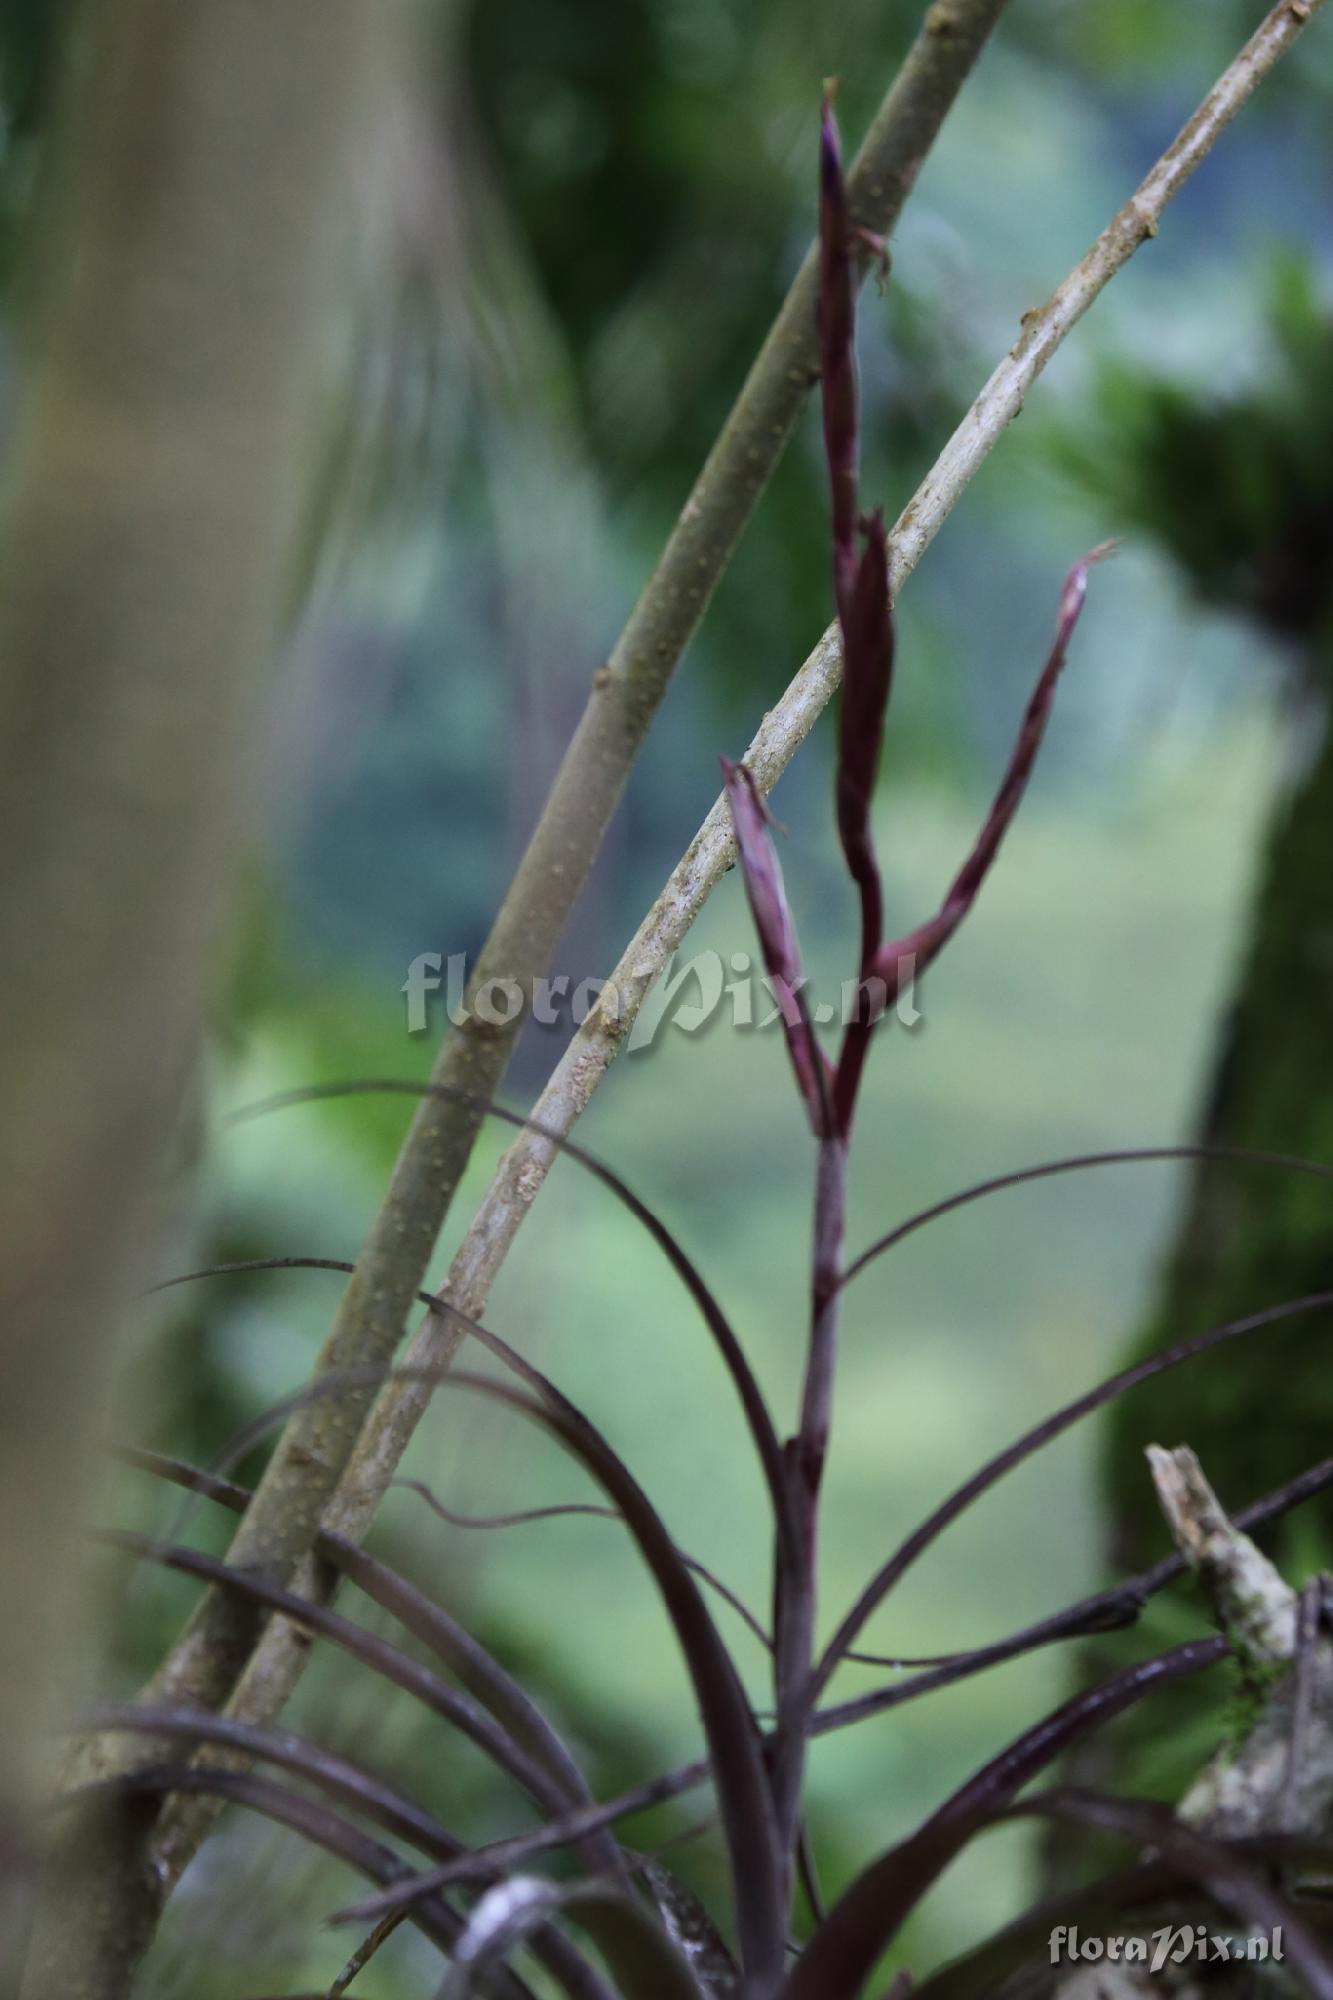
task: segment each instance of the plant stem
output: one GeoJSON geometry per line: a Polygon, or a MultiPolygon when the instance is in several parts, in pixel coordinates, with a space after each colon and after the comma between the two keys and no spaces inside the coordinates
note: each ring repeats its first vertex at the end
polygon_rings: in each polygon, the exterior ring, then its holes
{"type": "Polygon", "coordinates": [[[841,1250],[845,1231],[848,1142],[837,1135],[821,1139],[818,1155],[814,1209],[810,1338],[798,1431],[787,1452],[799,1533],[796,1575],[784,1574],[780,1560],[775,1576],[775,1701],[777,1718],[771,1765],[779,1832],[787,1855],[792,1855],[800,1824],[800,1804],[808,1732],[817,1594],[818,1508],[828,1447],[841,1299],[841,1250]]]}
{"type": "Polygon", "coordinates": [[[812,1269],[812,1323],[798,1439],[799,1458],[798,1479],[806,1506],[813,1512],[817,1505],[827,1453],[836,1362],[836,1342],[841,1284],[841,1254],[845,1225],[848,1143],[845,1137],[830,1137],[820,1143],[817,1170],[812,1269]]]}

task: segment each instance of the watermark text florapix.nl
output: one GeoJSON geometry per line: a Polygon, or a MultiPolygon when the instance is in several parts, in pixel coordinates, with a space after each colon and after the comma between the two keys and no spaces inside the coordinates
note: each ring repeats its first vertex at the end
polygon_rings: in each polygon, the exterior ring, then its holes
{"type": "MultiPolygon", "coordinates": [[[[807,979],[788,989],[770,980],[745,951],[726,959],[708,949],[683,960],[673,953],[658,977],[619,988],[611,979],[556,974],[538,978],[532,985],[530,1009],[526,987],[516,979],[488,978],[470,989],[466,954],[421,953],[410,961],[402,987],[409,1036],[429,1032],[437,1008],[457,1027],[474,1016],[488,1026],[507,1027],[527,1011],[539,1026],[582,1025],[595,1009],[609,1022],[632,1022],[625,1044],[628,1053],[650,1048],[665,1025],[690,1035],[721,1019],[736,1030],[769,1029],[801,1009],[816,1026],[847,1025],[865,1012],[876,1021],[890,1011],[888,985],[880,978],[842,981],[835,999],[820,998],[807,979]]],[[[912,1028],[923,1018],[915,1003],[915,959],[909,956],[896,968],[891,1012],[901,1026],[912,1028]]]]}

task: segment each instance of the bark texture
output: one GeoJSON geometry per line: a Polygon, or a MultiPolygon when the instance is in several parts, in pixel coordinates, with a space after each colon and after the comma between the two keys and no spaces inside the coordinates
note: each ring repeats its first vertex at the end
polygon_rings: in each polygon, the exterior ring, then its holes
{"type": "MultiPolygon", "coordinates": [[[[1295,745],[1298,767],[1273,819],[1252,894],[1248,942],[1221,1032],[1207,1101],[1194,1138],[1203,1143],[1267,1148],[1333,1161],[1333,736],[1311,715],[1295,745]]],[[[1116,1534],[1115,1560],[1133,1569],[1152,1559],[1162,1537],[1142,1491],[1140,1455],[1150,1432],[1189,1436],[1241,1501],[1326,1454],[1333,1403],[1327,1360],[1333,1325],[1327,1313],[1298,1320],[1276,1340],[1242,1344],[1188,1382],[1165,1380],[1151,1398],[1124,1405],[1109,1430],[1109,1466],[1116,1534]]],[[[1191,1172],[1182,1219],[1154,1311],[1137,1344],[1146,1353],[1192,1330],[1333,1285],[1333,1201],[1326,1185],[1296,1176],[1257,1173],[1223,1163],[1202,1163],[1191,1172]]],[[[1309,1552],[1312,1520],[1327,1533],[1331,1517],[1327,1502],[1291,1519],[1275,1543],[1284,1565],[1309,1552]]]]}

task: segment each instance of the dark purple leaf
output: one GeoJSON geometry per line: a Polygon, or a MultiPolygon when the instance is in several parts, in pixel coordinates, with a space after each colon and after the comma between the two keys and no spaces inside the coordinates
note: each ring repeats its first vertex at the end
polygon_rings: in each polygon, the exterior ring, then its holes
{"type": "MultiPolygon", "coordinates": [[[[522,1713],[525,1728],[513,1731],[520,1740],[539,1714],[520,1685],[461,1626],[392,1569],[371,1559],[346,1539],[320,1531],[315,1544],[326,1561],[352,1575],[367,1593],[392,1610],[395,1596],[420,1619],[433,1624],[434,1638],[417,1631],[509,1728],[522,1713]]],[[[253,1419],[218,1454],[221,1464],[233,1463],[293,1411],[316,1398],[392,1379],[448,1380],[445,1366],[417,1369],[380,1365],[373,1368],[325,1371],[317,1380],[253,1419]]],[[[117,1452],[124,1461],[157,1473],[242,1513],[252,1497],[250,1489],[219,1477],[215,1466],[205,1470],[154,1453],[122,1447],[117,1452]]],[[[445,1508],[423,1482],[400,1478],[391,1483],[413,1489],[445,1521],[468,1528],[511,1526],[568,1515],[597,1517],[625,1524],[616,1508],[575,1503],[495,1517],[469,1517],[445,1508]]],[[[429,1309],[449,1314],[531,1387],[562,1401],[554,1384],[483,1326],[432,1293],[417,1294],[429,1309]]],[[[354,1267],[346,1260],[289,1256],[213,1266],[164,1281],[169,1286],[239,1270],[309,1268],[350,1274],[354,1267]]],[[[678,1547],[679,1560],[733,1610],[765,1649],[772,1650],[772,1636],[739,1596],[710,1568],[678,1547]]],[[[553,1733],[546,1752],[553,1756],[559,1740],[553,1733]]],[[[411,1618],[399,1610],[400,1621],[412,1627],[411,1618]]]]}
{"type": "MultiPolygon", "coordinates": [[[[412,1872],[396,1853],[360,1831],[348,1820],[320,1802],[257,1775],[212,1764],[179,1765],[139,1771],[92,1786],[78,1788],[67,1796],[71,1805],[98,1795],[125,1797],[199,1793],[239,1804],[291,1829],[370,1879],[387,1886],[407,1878],[412,1872]]],[[[411,1921],[444,1950],[450,1950],[462,1926],[457,1914],[436,1899],[425,1898],[411,1906],[411,1921]]],[[[514,2000],[532,2000],[529,1991],[518,1981],[509,1989],[514,2000]]]]}
{"type": "Polygon", "coordinates": [[[529,1757],[478,1703],[444,1683],[438,1676],[383,1639],[338,1614],[258,1576],[230,1568],[226,1563],[197,1551],[122,1530],[92,1530],[93,1538],[137,1557],[192,1576],[243,1597],[265,1610],[280,1612],[299,1627],[329,1639],[461,1731],[549,1813],[559,1814],[568,1803],[542,1767],[529,1757]]]}
{"type": "MultiPolygon", "coordinates": [[[[680,1570],[700,1614],[692,1623],[688,1608],[668,1602],[693,1674],[713,1754],[713,1766],[729,1834],[744,1833],[732,1857],[737,1883],[737,1921],[762,1973],[767,1949],[781,1967],[783,1920],[777,1899],[775,1863],[765,1883],[765,1850],[773,1845],[771,1803],[756,1731],[741,1686],[687,1570],[680,1570]],[[757,1918],[772,1903],[778,1939],[767,1944],[757,1932],[757,1918]],[[729,1711],[729,1691],[739,1703],[739,1715],[729,1711]],[[758,1808],[750,1819],[744,1817],[752,1801],[758,1808]],[[709,1658],[709,1633],[713,1638],[713,1658],[709,1658]],[[746,1788],[746,1764],[753,1766],[746,1788]]],[[[541,1771],[479,1710],[392,1646],[323,1608],[187,1548],[170,1548],[123,1530],[102,1530],[97,1539],[243,1595],[335,1641],[460,1729],[519,1781],[547,1813],[559,1815],[563,1803],[541,1771]]],[[[577,1414],[559,1398],[553,1408],[531,1404],[501,1384],[459,1374],[455,1381],[532,1414],[592,1470],[591,1458],[601,1458],[595,1433],[582,1434],[577,1414]]],[[[629,1492],[639,1492],[625,1472],[626,1520],[644,1532],[659,1559],[667,1539],[644,1497],[636,1507],[629,1492]],[[648,1522],[657,1522],[655,1540],[648,1522]]],[[[436,1890],[399,1865],[391,1882],[410,1882],[409,1906],[436,1890]]],[[[637,1531],[636,1537],[653,1576],[658,1573],[637,1531]]],[[[599,1828],[590,1825],[583,1838],[592,1838],[599,1828]]]]}
{"type": "Polygon", "coordinates": [[[919,2000],[990,2000],[1015,1973],[1039,1963],[1049,1964],[1051,1934],[1061,1925],[1079,1930],[1084,1936],[1139,1935],[1174,1890],[1178,1892],[1177,1878],[1166,1866],[1149,1864],[1108,1876],[1072,1894],[1041,1902],[978,1946],[919,1981],[914,1991],[919,2000]]]}
{"type": "MultiPolygon", "coordinates": [[[[505,1515],[477,1516],[460,1513],[444,1505],[424,1482],[409,1478],[396,1478],[391,1484],[413,1491],[447,1524],[465,1530],[491,1530],[568,1517],[598,1518],[625,1525],[617,1509],[592,1503],[567,1503],[528,1509],[505,1515]]],[[[764,1648],[771,1651],[772,1639],[764,1625],[731,1587],[704,1563],[678,1547],[680,1558],[687,1568],[728,1604],[764,1648]]]]}
{"type": "Polygon", "coordinates": [[[954,1490],[903,1542],[873,1576],[829,1642],[814,1676],[812,1700],[822,1689],[868,1619],[909,1568],[954,1520],[1012,1469],[1085,1416],[1140,1383],[1190,1361],[1220,1345],[1288,1319],[1333,1306],[1333,1290],[1290,1301],[1225,1324],[1140,1361],[1079,1396],[1028,1431],[954,1490]]]}
{"type": "MultiPolygon", "coordinates": [[[[388,1094],[464,1103],[512,1127],[533,1132],[570,1158],[605,1186],[652,1237],[696,1304],[733,1381],[761,1463],[781,1542],[789,1546],[793,1535],[780,1443],[760,1387],[725,1313],[676,1236],[612,1169],[566,1136],[536,1121],[452,1086],[397,1079],[359,1079],[283,1092],[252,1104],[234,1114],[233,1123],[298,1105],[364,1095],[388,1094]]],[[[425,1295],[434,1306],[434,1295],[425,1295]]]]}
{"type": "Polygon", "coordinates": [[[259,1726],[230,1716],[179,1705],[147,1702],[132,1704],[104,1704],[93,1709],[80,1726],[96,1732],[127,1732],[217,1744],[292,1771],[341,1804],[374,1818],[388,1832],[440,1860],[468,1853],[466,1845],[406,1796],[358,1766],[287,1731],[259,1726]]]}
{"type": "Polygon", "coordinates": [[[368,1922],[403,1907],[416,1897],[460,1883],[485,1880],[539,1854],[572,1845],[590,1833],[677,1798],[708,1781],[712,1769],[705,1759],[663,1774],[593,1808],[579,1810],[534,1831],[482,1846],[468,1856],[421,1873],[393,1889],[337,1912],[330,1921],[347,1924],[368,1922]]]}
{"type": "MultiPolygon", "coordinates": [[[[1039,1903],[977,1947],[923,1979],[914,1990],[921,2000],[989,2000],[1013,1975],[1026,1968],[1049,1965],[1051,1934],[1061,1926],[1081,1932],[1084,1937],[1150,1936],[1168,1914],[1182,1921],[1204,1911],[1204,1903],[1182,1898],[1179,1874],[1161,1861],[1143,1863],[1103,1877],[1071,1893],[1039,1903]]],[[[1333,1857],[1326,1847],[1316,1856],[1309,1843],[1282,1844],[1281,1865],[1309,1860],[1328,1869],[1333,1857]]],[[[1235,1848],[1244,1860],[1262,1860],[1272,1852],[1273,1843],[1241,1842],[1235,1848]]]]}
{"type": "MultiPolygon", "coordinates": [[[[1040,1646],[1091,1632],[1122,1628],[1135,1620],[1144,1603],[1184,1572],[1186,1565],[1180,1556],[1168,1556],[1144,1571],[998,1641],[971,1650],[938,1657],[931,1668],[857,1698],[821,1709],[812,1719],[811,1734],[822,1735],[872,1717],[1040,1646]]],[[[479,1850],[424,1876],[403,1890],[344,1912],[346,1921],[367,1920],[439,1885],[487,1879],[494,1871],[553,1848],[574,1844],[584,1835],[678,1797],[707,1779],[708,1764],[697,1762],[652,1779],[610,1801],[567,1814],[544,1828],[479,1850]]],[[[1247,1531],[1262,1527],[1333,1485],[1332,1457],[1234,1513],[1235,1525],[1247,1531]]],[[[129,1448],[118,1448],[118,1457],[221,1498],[239,1509],[249,1497],[247,1489],[217,1480],[175,1460],[129,1448]]]]}
{"type": "Polygon", "coordinates": [[[881,1856],[852,1883],[803,1954],[783,1990],[783,2000],[854,2000],[875,1964],[944,1869],[972,1838],[1002,1815],[1020,1789],[1085,1734],[1167,1682],[1220,1660],[1226,1653],[1226,1641],[1220,1638],[1178,1647],[1068,1701],[1032,1729],[1026,1731],[964,1785],[913,1834],[881,1856]]]}
{"type": "Polygon", "coordinates": [[[626,1466],[580,1413],[531,1369],[530,1376],[540,1400],[532,1402],[506,1384],[459,1374],[453,1380],[527,1415],[544,1428],[587,1468],[621,1512],[655,1581],[689,1669],[706,1736],[731,1867],[738,1936],[747,1978],[759,1993],[774,1991],[782,1971],[785,1928],[782,1869],[768,1781],[758,1732],[732,1660],[720,1640],[698,1588],[651,1503],[626,1466]]]}
{"type": "Polygon", "coordinates": [[[1185,1160],[1215,1161],[1271,1167],[1333,1181],[1333,1166],[1296,1156],[1240,1147],[1196,1144],[1121,1149],[1070,1156],[997,1175],[971,1185],[909,1216],[859,1254],[843,1273],[842,1283],[844,1287],[873,1261],[928,1224],[991,1194],[1046,1178],[1112,1165],[1185,1160]]]}
{"type": "MultiPolygon", "coordinates": [[[[625,1525],[617,1509],[595,1503],[565,1503],[491,1516],[473,1516],[447,1507],[424,1481],[399,1476],[389,1483],[417,1494],[445,1523],[463,1530],[490,1531],[568,1517],[601,1519],[625,1525]]],[[[114,1455],[127,1464],[169,1480],[240,1514],[253,1498],[251,1489],[181,1460],[136,1447],[115,1446],[114,1455]]],[[[677,1550],[683,1563],[734,1611],[762,1647],[771,1652],[772,1638],[765,1626],[739,1595],[712,1569],[683,1549],[677,1550]]],[[[321,1532],[316,1547],[336,1567],[338,1549],[352,1546],[341,1538],[321,1532]]],[[[350,1262],[284,1258],[283,1268],[310,1266],[351,1271],[350,1262]]],[[[265,1268],[268,1260],[246,1260],[242,1266],[215,1265],[197,1276],[220,1275],[233,1268],[265,1268]]],[[[405,1371],[388,1367],[377,1371],[382,1380],[398,1379],[405,1371]]],[[[432,1370],[423,1371],[447,1381],[444,1370],[432,1370]]],[[[492,1658],[491,1665],[498,1674],[504,1671],[492,1658]]],[[[168,1539],[181,1540],[179,1529],[168,1539]]],[[[434,1306],[434,1295],[422,1294],[434,1306]]]]}
{"type": "MultiPolygon", "coordinates": [[[[124,1796],[176,1793],[200,1794],[239,1804],[289,1828],[341,1859],[372,1880],[385,1884],[409,1880],[412,1872],[399,1857],[322,1804],[250,1773],[204,1764],[138,1772],[71,1794],[72,1800],[98,1792],[124,1796]]],[[[532,1950],[570,2000],[616,2000],[579,1950],[556,1930],[546,1927],[532,1940],[532,1950]]],[[[440,1899],[428,1898],[410,1907],[410,1920],[445,1951],[452,1951],[463,1927],[458,1915],[440,1899]]],[[[494,1990],[498,2000],[534,2000],[530,1987],[508,1967],[497,1968],[494,1990]]]]}
{"type": "MultiPolygon", "coordinates": [[[[600,1433],[538,1370],[477,1322],[470,1331],[537,1393],[535,1403],[503,1384],[456,1371],[450,1375],[453,1385],[497,1399],[540,1423],[582,1463],[615,1502],[654,1577],[681,1644],[699,1702],[733,1868],[738,1926],[748,1970],[759,1986],[776,1979],[781,1966],[784,1923],[772,1806],[756,1727],[734,1667],[717,1634],[694,1581],[647,1497],[600,1433]]],[[[244,1576],[190,1550],[164,1548],[141,1537],[108,1533],[102,1539],[236,1590],[340,1641],[404,1686],[404,1668],[421,1675],[421,1698],[454,1719],[512,1770],[522,1752],[500,1731],[503,1755],[473,1719],[451,1714],[461,1699],[371,1635],[285,1591],[244,1576]]],[[[538,1802],[558,1813],[548,1794],[538,1802]]]]}
{"type": "MultiPolygon", "coordinates": [[[[811,1726],[815,1734],[861,1721],[1039,1647],[1094,1632],[1121,1629],[1135,1622],[1146,1602],[1186,1571],[1187,1565],[1179,1555],[1171,1555],[1136,1575],[986,1646],[940,1658],[931,1668],[857,1698],[819,1710],[811,1726]]],[[[1234,1514],[1234,1525],[1247,1531],[1263,1526],[1333,1485],[1333,1461],[1329,1458],[1234,1514]]]]}
{"type": "MultiPolygon", "coordinates": [[[[343,1538],[327,1536],[320,1542],[336,1567],[434,1653],[495,1718],[524,1753],[545,1770],[566,1808],[590,1805],[593,1799],[579,1766],[554,1727],[526,1691],[458,1622],[406,1579],[343,1538]]],[[[624,1873],[624,1862],[617,1841],[608,1833],[590,1837],[584,1846],[584,1862],[593,1871],[614,1879],[624,1873]]]]}
{"type": "MultiPolygon", "coordinates": [[[[812,1717],[811,1734],[820,1736],[873,1716],[1046,1641],[1125,1623],[1145,1600],[1183,1571],[1184,1561],[1172,1556],[1136,1577],[992,1645],[942,1660],[938,1670],[921,1673],[852,1701],[827,1707],[812,1717]]],[[[698,1761],[640,1785],[616,1799],[525,1835],[477,1851],[473,1856],[422,1875],[413,1883],[341,1914],[344,1921],[369,1920],[420,1893],[458,1881],[483,1879],[489,1869],[527,1860],[539,1852],[571,1844],[589,1830],[612,1823],[678,1797],[707,1779],[709,1766],[698,1761]]],[[[1235,1525],[1248,1530],[1263,1525],[1333,1484],[1333,1457],[1235,1514],[1235,1525]]],[[[1207,1641],[1195,1661],[1194,1671],[1220,1662],[1228,1653],[1224,1640],[1207,1641]]]]}
{"type": "Polygon", "coordinates": [[[1317,2000],[1333,2000],[1333,1966],[1320,1944],[1289,1903],[1245,1857],[1235,1844],[1212,1838],[1180,1821],[1170,1808],[1153,1801],[1120,1798],[1073,1790],[1060,1790],[1013,1807],[1008,1817],[1033,1816],[1075,1823],[1120,1835],[1142,1848],[1154,1850],[1174,1872],[1200,1888],[1217,1907],[1242,1924],[1270,1935],[1280,1927],[1285,1956],[1317,2000]]]}
{"type": "MultiPolygon", "coordinates": [[[[450,1381],[506,1403],[539,1421],[589,1470],[620,1509],[661,1594],[691,1672],[708,1741],[736,1885],[738,1924],[746,1957],[762,1969],[767,1951],[780,1969],[783,1921],[771,1800],[754,1720],[733,1664],[719,1638],[696,1585],[646,1495],[597,1429],[541,1372],[480,1323],[468,1322],[472,1335],[499,1357],[539,1398],[534,1404],[502,1384],[455,1372],[450,1381]]],[[[490,1717],[388,1646],[330,1611],[194,1552],[108,1531],[102,1539],[239,1592],[333,1638],[404,1686],[412,1685],[426,1703],[451,1719],[521,1781],[545,1810],[557,1816],[568,1803],[552,1786],[549,1778],[490,1717]]]]}

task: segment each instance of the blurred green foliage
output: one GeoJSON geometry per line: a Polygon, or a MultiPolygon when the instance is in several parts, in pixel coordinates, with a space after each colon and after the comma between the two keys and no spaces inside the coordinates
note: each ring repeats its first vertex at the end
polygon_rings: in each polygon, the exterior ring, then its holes
{"type": "Polygon", "coordinates": [[[1322,642],[1333,600],[1333,319],[1319,275],[1303,248],[1275,254],[1263,286],[1268,315],[1263,337],[1248,358],[1248,382],[1210,389],[1193,378],[1154,380],[1122,360],[1108,362],[1099,381],[1100,425],[1095,435],[1078,437],[1069,451],[1071,466],[1089,490],[1105,497],[1128,531],[1146,534],[1172,555],[1201,601],[1244,616],[1300,649],[1300,673],[1319,675],[1325,665],[1322,642]]]}

